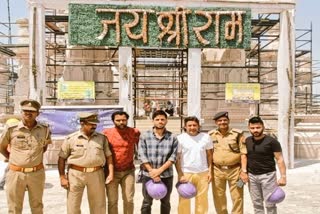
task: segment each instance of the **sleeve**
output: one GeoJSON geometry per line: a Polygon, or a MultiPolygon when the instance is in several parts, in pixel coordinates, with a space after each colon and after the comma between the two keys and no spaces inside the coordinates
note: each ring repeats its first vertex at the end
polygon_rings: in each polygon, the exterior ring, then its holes
{"type": "Polygon", "coordinates": [[[273,152],[282,152],[282,150],[280,142],[275,139],[274,138],[271,142],[271,147],[273,152]]]}
{"type": "Polygon", "coordinates": [[[177,138],[178,142],[177,153],[182,153],[182,147],[181,143],[180,143],[182,139],[181,140],[182,135],[178,135],[177,138]]]}
{"type": "Polygon", "coordinates": [[[51,130],[49,126],[47,126],[46,129],[46,145],[51,144],[52,144],[51,134],[51,130]]]}
{"type": "Polygon", "coordinates": [[[107,129],[103,129],[101,133],[106,136],[107,136],[107,129]]]}
{"type": "Polygon", "coordinates": [[[143,136],[140,136],[140,139],[138,145],[138,155],[139,159],[141,162],[142,163],[147,163],[149,162],[147,152],[147,147],[145,138],[147,137],[143,136]]]}
{"type": "Polygon", "coordinates": [[[110,148],[109,141],[108,143],[108,138],[106,136],[102,136],[104,137],[102,138],[104,142],[103,141],[104,148],[105,156],[108,157],[112,155],[110,148]]]}
{"type": "Polygon", "coordinates": [[[206,142],[206,150],[214,149],[213,148],[213,144],[211,140],[211,137],[207,134],[205,134],[204,138],[206,142]]]}
{"type": "Polygon", "coordinates": [[[111,138],[110,134],[111,135],[110,129],[104,129],[102,132],[102,134],[106,137],[108,142],[109,142],[108,137],[110,139],[111,138]]]}
{"type": "Polygon", "coordinates": [[[134,130],[135,142],[133,143],[138,144],[139,143],[140,133],[140,131],[139,130],[135,128],[134,130]]]}
{"type": "Polygon", "coordinates": [[[10,133],[9,129],[6,128],[2,134],[1,133],[0,142],[0,153],[4,154],[2,153],[5,151],[7,151],[7,147],[10,143],[10,133]]]}
{"type": "Polygon", "coordinates": [[[239,139],[239,143],[240,153],[243,154],[247,154],[247,150],[246,146],[245,141],[246,140],[244,135],[242,134],[244,133],[240,134],[239,139]]]}
{"type": "Polygon", "coordinates": [[[60,157],[64,159],[66,159],[70,156],[71,152],[69,140],[69,138],[67,137],[62,144],[61,147],[59,154],[59,158],[60,157]]]}
{"type": "Polygon", "coordinates": [[[171,155],[168,160],[169,160],[175,163],[177,158],[178,146],[178,140],[176,136],[173,136],[172,151],[171,155]]]}
{"type": "Polygon", "coordinates": [[[210,136],[210,142],[211,140],[212,144],[217,143],[217,140],[215,134],[215,130],[212,130],[208,132],[209,138],[210,136]]]}

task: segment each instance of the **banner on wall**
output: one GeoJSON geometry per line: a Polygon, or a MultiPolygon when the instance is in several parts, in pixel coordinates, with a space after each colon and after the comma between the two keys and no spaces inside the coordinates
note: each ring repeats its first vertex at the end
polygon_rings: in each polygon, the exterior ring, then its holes
{"type": "Polygon", "coordinates": [[[226,83],[225,86],[225,96],[226,102],[234,102],[253,103],[259,103],[260,101],[260,84],[258,83],[226,83]]]}
{"type": "Polygon", "coordinates": [[[53,137],[64,137],[80,129],[80,124],[78,114],[80,112],[97,112],[100,122],[97,126],[96,132],[101,132],[103,129],[112,127],[114,126],[111,117],[112,113],[116,111],[123,110],[123,107],[119,106],[41,106],[40,114],[37,120],[44,123],[49,124],[53,137]]]}

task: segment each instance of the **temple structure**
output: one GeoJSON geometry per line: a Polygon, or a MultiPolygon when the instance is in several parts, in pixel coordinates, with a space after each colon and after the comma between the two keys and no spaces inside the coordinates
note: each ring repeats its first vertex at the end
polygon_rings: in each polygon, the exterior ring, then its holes
{"type": "Polygon", "coordinates": [[[230,111],[231,126],[245,130],[249,116],[258,115],[265,119],[268,132],[275,135],[282,144],[285,159],[290,168],[294,165],[294,149],[295,93],[300,90],[311,90],[311,84],[301,89],[296,87],[295,62],[296,57],[294,16],[295,0],[249,0],[139,1],[73,1],[29,0],[29,23],[25,20],[19,20],[21,36],[28,34],[28,52],[19,50],[23,56],[20,61],[21,67],[15,86],[15,93],[11,98],[15,106],[26,97],[38,100],[45,106],[122,106],[130,115],[130,125],[143,129],[144,124],[149,125],[144,106],[145,103],[154,104],[156,108],[165,109],[169,101],[174,107],[174,113],[170,120],[176,133],[182,131],[182,121],[185,116],[194,115],[200,118],[203,131],[214,128],[213,115],[219,111],[230,111]]]}

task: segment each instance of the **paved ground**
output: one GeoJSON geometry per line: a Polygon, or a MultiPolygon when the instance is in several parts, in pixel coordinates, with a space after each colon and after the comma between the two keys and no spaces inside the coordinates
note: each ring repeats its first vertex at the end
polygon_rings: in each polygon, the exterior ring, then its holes
{"type": "MultiPolygon", "coordinates": [[[[296,213],[311,214],[320,213],[320,205],[319,201],[320,191],[320,160],[315,161],[309,160],[298,160],[295,165],[295,169],[288,170],[288,185],[284,188],[287,195],[285,201],[278,205],[278,213],[285,214],[292,214],[296,213]]],[[[57,169],[48,169],[46,172],[46,188],[44,194],[44,213],[49,214],[66,213],[66,191],[60,187],[57,169]]],[[[142,201],[141,184],[136,184],[135,205],[135,213],[140,213],[139,209],[142,201]]],[[[251,202],[248,194],[247,185],[245,188],[245,214],[253,214],[251,202]]],[[[7,211],[5,191],[0,191],[0,214],[7,213],[7,211]]],[[[171,200],[172,204],[172,214],[177,213],[178,195],[174,189],[171,200]]],[[[82,213],[86,214],[89,213],[85,193],[82,205],[82,213]]],[[[216,212],[214,212],[212,196],[211,192],[209,190],[209,213],[212,214],[216,212]]],[[[26,194],[23,214],[27,214],[31,213],[29,207],[27,194],[26,194]]],[[[159,201],[155,201],[152,213],[160,213],[159,208],[159,201]]],[[[5,165],[1,160],[0,167],[0,175],[2,175],[5,165]]],[[[122,213],[120,205],[120,209],[119,213],[122,213]]],[[[229,207],[230,205],[230,198],[229,200],[229,207]]]]}

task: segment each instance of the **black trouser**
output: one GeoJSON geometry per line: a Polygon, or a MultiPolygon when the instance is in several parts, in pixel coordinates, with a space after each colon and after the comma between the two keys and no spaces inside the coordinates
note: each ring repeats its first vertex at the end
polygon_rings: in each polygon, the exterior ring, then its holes
{"type": "MultiPolygon", "coordinates": [[[[161,181],[166,185],[167,189],[167,195],[159,201],[161,201],[161,209],[160,213],[163,214],[169,214],[171,209],[170,200],[170,196],[172,191],[173,181],[173,177],[168,177],[170,178],[161,178],[161,181]]],[[[145,183],[151,179],[150,177],[144,176],[142,178],[142,189],[143,197],[144,197],[141,209],[141,214],[151,214],[151,207],[153,202],[153,198],[150,197],[145,187],[145,183]]]]}

